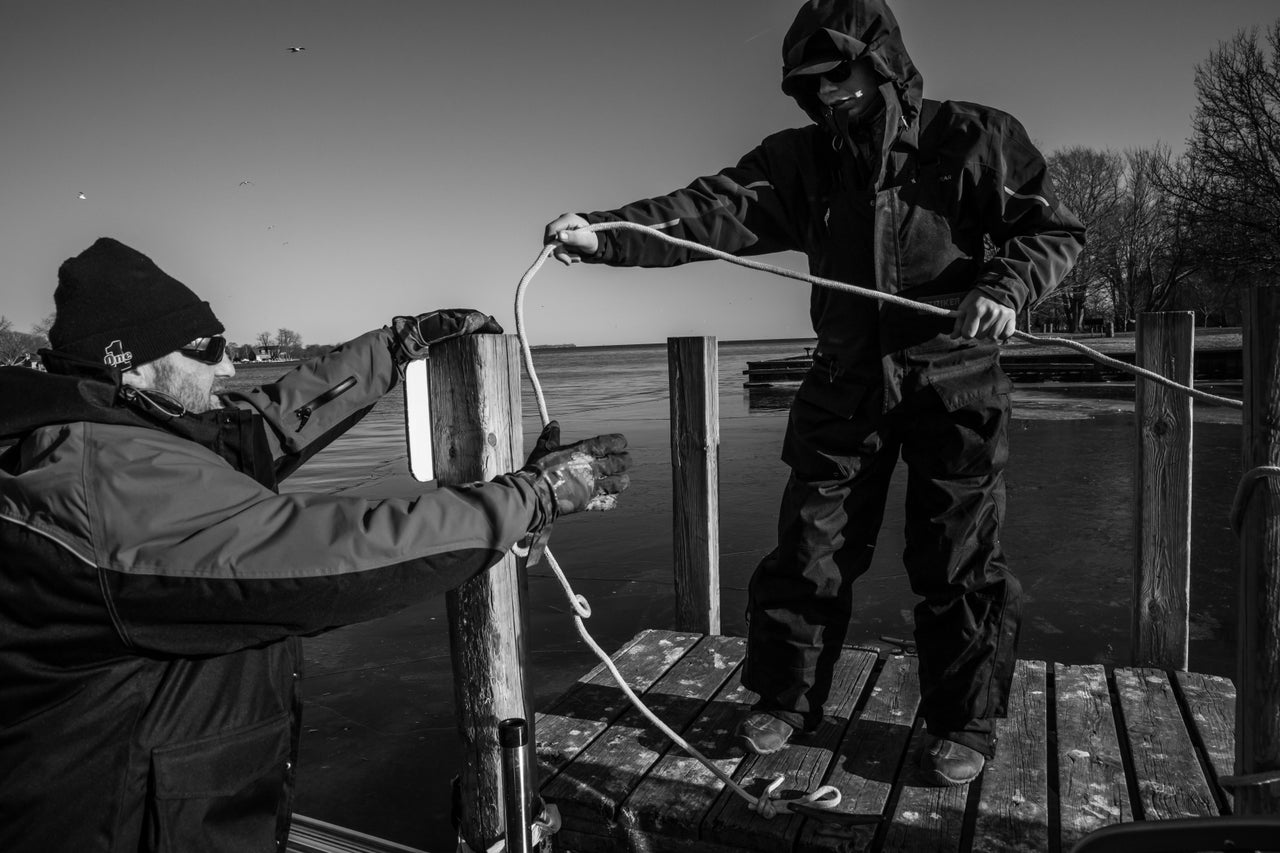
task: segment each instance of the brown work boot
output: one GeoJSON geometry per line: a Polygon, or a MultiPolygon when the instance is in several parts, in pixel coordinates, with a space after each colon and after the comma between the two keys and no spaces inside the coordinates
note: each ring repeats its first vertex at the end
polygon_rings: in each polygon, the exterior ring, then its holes
{"type": "Polygon", "coordinates": [[[986,759],[981,753],[971,748],[947,739],[937,738],[920,751],[920,765],[926,779],[935,785],[944,786],[958,786],[973,781],[983,770],[986,759]]]}
{"type": "Polygon", "coordinates": [[[795,730],[786,722],[765,712],[753,712],[740,722],[736,734],[740,743],[751,752],[761,755],[776,753],[786,747],[795,730]]]}

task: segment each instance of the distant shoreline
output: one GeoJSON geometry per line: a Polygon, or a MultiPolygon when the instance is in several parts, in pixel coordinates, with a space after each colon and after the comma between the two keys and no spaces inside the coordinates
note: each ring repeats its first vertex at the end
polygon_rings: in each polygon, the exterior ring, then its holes
{"type": "MultiPolygon", "coordinates": [[[[1101,333],[1050,333],[1032,332],[1038,337],[1054,337],[1072,340],[1109,355],[1135,352],[1135,331],[1122,331],[1109,338],[1101,333]]],[[[1237,327],[1197,327],[1195,331],[1195,347],[1197,351],[1242,349],[1242,329],[1237,327]]],[[[569,343],[531,345],[530,350],[572,350],[579,352],[606,350],[628,350],[666,347],[666,340],[642,343],[581,345],[569,343]]],[[[816,337],[718,340],[718,345],[784,347],[793,346],[800,351],[817,347],[816,337]]],[[[1016,358],[1034,353],[1044,354],[1073,352],[1066,348],[1035,344],[1015,339],[1007,343],[1002,350],[1002,358],[1016,358]]],[[[301,362],[295,359],[284,361],[240,362],[236,366],[292,367],[301,362]]]]}

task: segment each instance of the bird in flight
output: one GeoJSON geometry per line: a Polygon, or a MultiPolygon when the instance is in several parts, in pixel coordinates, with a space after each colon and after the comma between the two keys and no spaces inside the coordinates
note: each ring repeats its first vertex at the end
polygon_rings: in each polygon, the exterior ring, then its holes
{"type": "Polygon", "coordinates": [[[239,185],[242,186],[250,186],[254,183],[250,180],[242,180],[239,185]]]}
{"type": "Polygon", "coordinates": [[[292,46],[287,48],[288,51],[293,53],[300,52],[306,50],[306,47],[302,46],[292,46]]]}
{"type": "Polygon", "coordinates": [[[80,200],[84,200],[87,198],[85,194],[83,192],[79,192],[81,193],[78,193],[78,197],[80,200]]]}

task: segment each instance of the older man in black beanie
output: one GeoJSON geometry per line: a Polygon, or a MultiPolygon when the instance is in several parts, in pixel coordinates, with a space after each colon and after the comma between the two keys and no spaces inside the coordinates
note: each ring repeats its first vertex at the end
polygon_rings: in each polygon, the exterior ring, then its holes
{"type": "Polygon", "coordinates": [[[183,284],[165,273],[147,256],[111,238],[101,238],[81,254],[66,261],[59,269],[59,282],[54,294],[56,315],[48,336],[54,352],[121,370],[123,385],[166,393],[189,412],[200,413],[223,405],[211,392],[214,378],[234,376],[234,368],[225,353],[224,327],[210,307],[183,284]]]}
{"type": "Polygon", "coordinates": [[[447,336],[502,331],[490,316],[462,309],[399,317],[250,392],[212,395],[215,379],[232,375],[219,322],[207,303],[135,249],[105,237],[60,267],[51,349],[41,352],[49,372],[0,367],[0,508],[0,851],[262,851],[283,849],[288,836],[300,724],[300,636],[376,617],[455,586],[547,528],[556,516],[600,505],[592,499],[626,489],[629,460],[622,435],[601,436],[560,448],[557,426],[547,428],[524,469],[464,488],[441,487],[402,501],[276,492],[276,482],[353,424],[398,382],[404,365],[447,336]]]}

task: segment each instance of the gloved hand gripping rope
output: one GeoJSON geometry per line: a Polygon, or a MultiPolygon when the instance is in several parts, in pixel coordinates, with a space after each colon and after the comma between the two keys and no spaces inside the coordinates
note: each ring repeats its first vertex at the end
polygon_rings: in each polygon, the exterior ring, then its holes
{"type": "MultiPolygon", "coordinates": [[[[782,812],[812,813],[816,810],[832,810],[840,804],[841,794],[834,786],[827,785],[799,799],[779,800],[776,793],[783,780],[781,776],[774,779],[760,797],[754,797],[653,714],[631,689],[608,655],[591,637],[583,621],[592,615],[586,598],[575,593],[551,552],[547,549],[546,558],[574,610],[575,625],[581,637],[608,669],[631,703],[647,718],[683,750],[713,771],[732,790],[747,801],[751,809],[768,818],[782,812]]],[[[678,246],[749,268],[799,280],[807,283],[844,291],[938,316],[955,317],[957,312],[898,296],[810,275],[736,256],[693,242],[674,237],[654,228],[630,222],[607,222],[586,226],[584,231],[636,230],[678,246]]],[[[1159,374],[1109,357],[1073,340],[1054,337],[1038,337],[1015,329],[1013,336],[1034,344],[1062,346],[1082,353],[1094,361],[1182,392],[1202,401],[1240,409],[1242,401],[1215,395],[1186,386],[1159,374]]],[[[544,396],[536,374],[524,324],[523,307],[525,292],[531,280],[554,250],[554,243],[544,248],[519,282],[515,297],[516,326],[524,361],[536,396],[541,423],[546,427],[551,423],[544,396]]]]}

